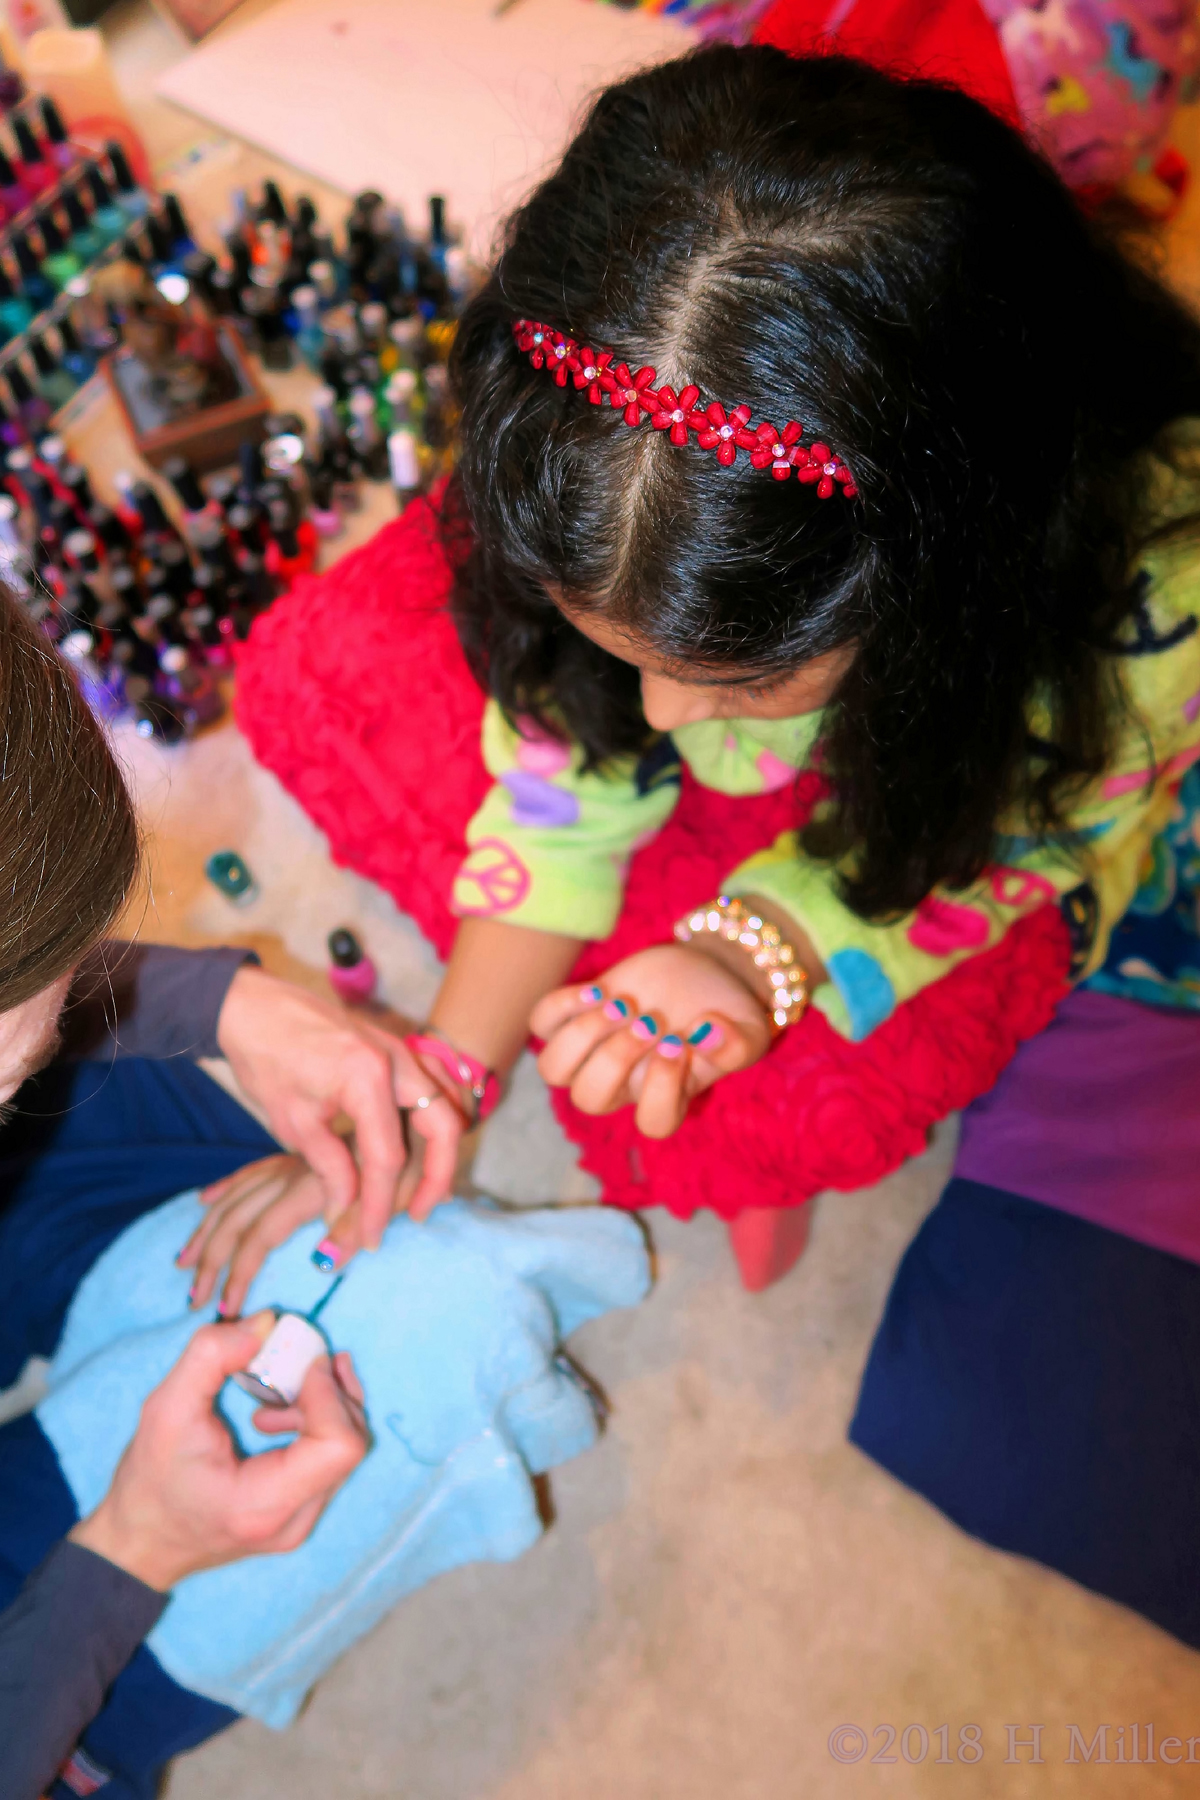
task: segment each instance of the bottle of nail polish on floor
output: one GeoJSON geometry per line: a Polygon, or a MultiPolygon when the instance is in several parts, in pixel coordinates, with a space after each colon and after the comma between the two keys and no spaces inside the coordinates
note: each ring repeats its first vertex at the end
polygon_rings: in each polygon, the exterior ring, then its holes
{"type": "Polygon", "coordinates": [[[343,520],[334,502],[332,477],[325,471],[318,469],[311,474],[309,481],[309,516],[319,536],[329,539],[338,535],[343,531],[343,520]]]}
{"type": "Polygon", "coordinates": [[[378,981],[378,970],[353,933],[348,928],[339,928],[330,933],[327,941],[330,960],[328,975],[330,982],[338,996],[348,1005],[363,1005],[374,996],[378,981]]]}

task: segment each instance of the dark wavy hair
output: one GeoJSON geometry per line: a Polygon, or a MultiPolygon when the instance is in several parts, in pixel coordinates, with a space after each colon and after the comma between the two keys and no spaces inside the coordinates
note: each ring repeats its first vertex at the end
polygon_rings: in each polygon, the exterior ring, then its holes
{"type": "Polygon", "coordinates": [[[984,867],[1000,810],[1020,800],[1040,831],[1055,827],[1070,789],[1102,770],[1121,704],[1110,649],[1135,604],[1131,564],[1148,532],[1138,460],[1179,416],[1200,412],[1200,328],[1160,282],[1083,216],[1056,176],[1014,130],[957,90],[882,74],[852,60],[720,46],[642,72],[602,93],[556,171],[509,220],[496,271],[462,318],[450,369],[461,416],[461,456],[443,517],[457,560],[455,618],[473,669],[504,708],[576,738],[594,767],[647,743],[636,671],[592,645],[558,607],[598,613],[681,671],[766,682],[835,647],[856,647],[822,737],[837,796],[834,817],[806,847],[840,860],[844,897],[865,918],[910,910],[938,883],[967,885],[984,867]],[[753,407],[755,419],[798,420],[850,462],[860,495],[851,502],[752,471],[745,455],[728,471],[692,441],[682,449],[534,370],[513,345],[512,322],[525,315],[656,370],[659,381],[753,407]],[[1028,723],[1035,702],[1045,723],[1035,743],[1028,723]]]}

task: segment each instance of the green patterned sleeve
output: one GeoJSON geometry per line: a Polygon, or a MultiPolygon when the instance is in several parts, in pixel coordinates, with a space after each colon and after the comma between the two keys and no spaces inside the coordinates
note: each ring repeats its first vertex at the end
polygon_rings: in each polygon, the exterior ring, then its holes
{"type": "Polygon", "coordinates": [[[610,935],[619,915],[627,865],[632,851],[658,831],[672,812],[678,795],[678,759],[666,740],[638,762],[633,757],[604,772],[581,771],[582,753],[575,747],[540,733],[527,724],[522,732],[510,725],[494,701],[487,702],[482,739],[485,764],[497,780],[467,828],[468,853],[456,876],[451,903],[459,916],[489,916],[532,928],[595,941],[610,935]]]}

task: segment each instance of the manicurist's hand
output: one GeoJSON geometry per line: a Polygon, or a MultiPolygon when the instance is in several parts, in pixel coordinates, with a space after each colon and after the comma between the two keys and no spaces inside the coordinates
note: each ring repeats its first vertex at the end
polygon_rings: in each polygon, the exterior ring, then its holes
{"type": "Polygon", "coordinates": [[[648,1137],[665,1137],[678,1129],[691,1099],[725,1075],[758,1061],[770,1044],[771,1032],[765,1007],[739,975],[702,950],[675,943],[650,947],[612,966],[593,986],[560,988],[544,997],[532,1011],[531,1028],[545,1043],[537,1065],[550,1086],[569,1087],[572,1100],[585,1112],[602,1114],[634,1102],[638,1127],[648,1137]]]}
{"type": "Polygon", "coordinates": [[[309,1535],[328,1501],[362,1459],[369,1445],[362,1393],[348,1355],[318,1361],[309,1372],[297,1404],[285,1410],[261,1409],[254,1418],[260,1430],[299,1433],[289,1446],[242,1458],[213,1404],[227,1377],[251,1361],[274,1324],[274,1315],[265,1312],[243,1322],[208,1326],[198,1331],[173,1369],[144,1403],[139,1426],[99,1507],[71,1531],[71,1538],[163,1592],[190,1573],[247,1557],[293,1550],[309,1535]]]}
{"type": "Polygon", "coordinates": [[[299,1152],[314,1171],[324,1191],[326,1216],[330,1222],[359,1200],[361,1242],[376,1248],[397,1204],[419,1204],[423,1211],[448,1195],[454,1176],[458,1144],[466,1124],[461,1111],[427,1074],[398,1037],[333,1003],[247,964],[234,976],[218,1019],[218,1043],[246,1094],[265,1111],[272,1133],[289,1149],[299,1152]],[[436,1103],[411,1113],[412,1128],[425,1142],[424,1164],[414,1194],[397,1194],[407,1159],[398,1108],[415,1107],[419,1097],[438,1096],[436,1103]],[[340,1113],[354,1124],[357,1160],[332,1125],[340,1113]]]}

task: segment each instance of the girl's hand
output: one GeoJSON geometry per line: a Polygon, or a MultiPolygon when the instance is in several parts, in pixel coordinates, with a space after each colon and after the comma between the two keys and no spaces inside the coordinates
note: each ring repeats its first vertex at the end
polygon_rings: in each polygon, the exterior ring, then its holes
{"type": "Polygon", "coordinates": [[[203,1190],[200,1197],[209,1212],[176,1259],[178,1266],[197,1269],[188,1302],[194,1309],[204,1306],[221,1285],[221,1270],[228,1268],[219,1310],[226,1318],[238,1315],[249,1287],[269,1251],[286,1241],[300,1226],[322,1215],[326,1195],[321,1181],[300,1156],[281,1153],[252,1163],[203,1190]]]}
{"type": "Polygon", "coordinates": [[[671,943],[640,952],[611,967],[595,986],[559,988],[538,1003],[531,1016],[532,1031],[546,1040],[537,1065],[550,1086],[569,1086],[573,1102],[585,1112],[601,1114],[635,1102],[638,1129],[650,1137],[667,1137],[679,1127],[691,1098],[724,1075],[752,1064],[764,1054],[772,1038],[766,1010],[749,987],[715,958],[694,946],[671,943]]]}

